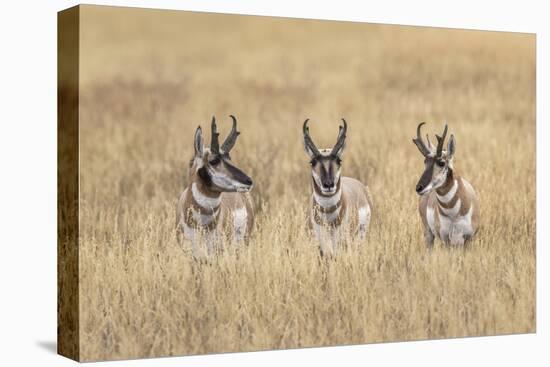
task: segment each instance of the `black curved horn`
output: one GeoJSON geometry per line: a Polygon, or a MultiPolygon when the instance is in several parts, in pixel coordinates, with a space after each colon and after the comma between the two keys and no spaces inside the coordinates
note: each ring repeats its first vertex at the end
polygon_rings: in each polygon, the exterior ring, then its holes
{"type": "Polygon", "coordinates": [[[425,123],[426,122],[422,122],[418,125],[417,130],[417,135],[416,139],[413,139],[414,144],[418,147],[419,151],[425,156],[430,156],[428,155],[432,154],[432,150],[427,146],[426,145],[422,139],[421,134],[421,128],[425,123]]]}
{"type": "Polygon", "coordinates": [[[219,144],[219,133],[217,132],[217,128],[215,120],[215,119],[214,115],[212,118],[211,127],[211,141],[210,148],[211,152],[215,154],[219,154],[220,153],[219,144]]]}
{"type": "Polygon", "coordinates": [[[440,136],[436,134],[437,141],[438,141],[436,153],[436,157],[441,157],[444,143],[447,133],[448,127],[446,123],[445,126],[444,131],[442,136],[440,136]]]}
{"type": "Polygon", "coordinates": [[[337,141],[331,152],[331,155],[335,156],[339,154],[345,143],[347,128],[347,124],[346,120],[342,117],[343,124],[344,125],[339,127],[339,131],[337,139],[337,141]]]}
{"type": "Polygon", "coordinates": [[[320,154],[317,148],[311,138],[309,132],[309,127],[307,126],[309,119],[305,119],[303,126],[303,130],[304,142],[306,149],[310,150],[315,156],[319,156],[320,154]]]}
{"type": "Polygon", "coordinates": [[[221,150],[225,153],[229,153],[231,149],[232,149],[236,142],[236,140],[240,132],[237,131],[237,122],[236,118],[232,115],[229,116],[232,120],[232,128],[229,134],[222,145],[221,150]]]}

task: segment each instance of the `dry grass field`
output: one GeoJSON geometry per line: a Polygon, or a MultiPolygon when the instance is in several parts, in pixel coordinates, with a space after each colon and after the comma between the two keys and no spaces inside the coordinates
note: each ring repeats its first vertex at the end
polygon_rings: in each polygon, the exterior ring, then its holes
{"type": "Polygon", "coordinates": [[[84,6],[81,13],[80,188],[80,358],[91,360],[272,349],[535,332],[535,39],[534,35],[332,22],[84,6]],[[175,237],[175,204],[187,181],[187,164],[193,153],[192,136],[198,123],[207,128],[212,114],[218,117],[222,137],[230,130],[229,114],[236,114],[242,132],[232,153],[233,161],[255,180],[253,196],[257,218],[250,245],[237,256],[228,252],[208,265],[197,265],[175,237]],[[312,135],[320,147],[333,145],[341,116],[350,124],[342,173],[368,183],[374,200],[373,222],[366,242],[351,245],[336,261],[320,263],[317,248],[306,232],[305,218],[311,190],[308,159],[303,150],[301,124],[309,116],[312,135]],[[481,230],[468,249],[445,249],[438,243],[431,253],[424,246],[414,187],[423,170],[422,158],[411,140],[420,121],[427,121],[426,131],[440,133],[445,119],[457,139],[456,168],[476,187],[481,201],[481,230]]]}

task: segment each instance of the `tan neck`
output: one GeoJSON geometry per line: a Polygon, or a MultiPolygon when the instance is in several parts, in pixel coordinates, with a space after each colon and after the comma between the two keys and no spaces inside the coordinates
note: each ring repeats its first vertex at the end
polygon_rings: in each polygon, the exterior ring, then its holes
{"type": "Polygon", "coordinates": [[[449,169],[445,182],[443,185],[436,189],[437,194],[441,196],[445,195],[451,190],[457,176],[452,169],[449,169]]]}
{"type": "Polygon", "coordinates": [[[463,195],[463,185],[459,176],[450,171],[444,184],[436,190],[437,198],[437,204],[439,208],[439,212],[443,215],[449,217],[455,217],[462,211],[461,208],[464,204],[464,200],[459,201],[463,195]]]}
{"type": "Polygon", "coordinates": [[[193,175],[188,187],[185,210],[185,220],[188,226],[193,227],[203,227],[209,230],[213,229],[216,225],[221,211],[221,193],[210,190],[204,183],[198,175],[193,175]]]}
{"type": "Polygon", "coordinates": [[[332,224],[339,225],[345,212],[345,199],[343,195],[342,184],[342,180],[340,179],[337,184],[337,188],[334,194],[324,194],[313,179],[312,180],[314,195],[314,218],[317,223],[327,222],[332,224]]]}

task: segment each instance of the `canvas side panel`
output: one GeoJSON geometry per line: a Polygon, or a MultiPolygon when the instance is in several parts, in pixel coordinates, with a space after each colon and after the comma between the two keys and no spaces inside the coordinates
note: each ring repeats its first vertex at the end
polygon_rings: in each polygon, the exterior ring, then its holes
{"type": "Polygon", "coordinates": [[[79,283],[79,259],[78,238],[79,228],[78,224],[79,206],[78,198],[79,192],[78,172],[79,158],[79,12],[79,7],[74,7],[58,13],[58,164],[58,295],[58,306],[57,310],[58,320],[57,345],[58,353],[72,359],[79,360],[79,299],[78,295],[79,283]]]}

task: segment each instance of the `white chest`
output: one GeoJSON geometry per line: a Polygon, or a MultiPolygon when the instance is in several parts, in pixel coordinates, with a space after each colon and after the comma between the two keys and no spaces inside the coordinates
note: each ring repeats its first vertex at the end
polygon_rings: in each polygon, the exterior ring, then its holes
{"type": "MultiPolygon", "coordinates": [[[[346,211],[339,225],[337,226],[332,226],[328,225],[340,215],[340,207],[333,212],[329,213],[314,212],[315,209],[312,209],[311,216],[311,221],[314,237],[320,244],[321,249],[323,253],[332,254],[336,252],[339,244],[344,237],[344,233],[349,233],[350,229],[350,224],[349,211],[346,211]],[[316,214],[326,224],[317,224],[314,219],[316,214]]],[[[353,214],[357,216],[358,226],[356,235],[361,239],[365,237],[370,223],[371,215],[371,210],[368,205],[363,207],[358,208],[356,213],[353,214]]]]}
{"type": "MultiPolygon", "coordinates": [[[[464,243],[464,237],[473,235],[474,231],[472,224],[472,219],[473,207],[470,207],[469,211],[464,215],[458,215],[458,210],[456,216],[451,216],[439,215],[439,229],[438,236],[444,241],[451,244],[460,244],[464,243]]],[[[436,233],[435,227],[430,224],[433,233],[436,233]]],[[[453,209],[449,209],[450,212],[453,209]]]]}
{"type": "Polygon", "coordinates": [[[312,209],[311,214],[311,221],[313,229],[314,234],[317,240],[321,240],[323,238],[327,238],[327,236],[330,238],[334,237],[341,229],[341,228],[346,226],[347,218],[347,212],[344,217],[340,223],[341,224],[336,226],[330,225],[333,221],[337,219],[341,209],[337,208],[336,210],[330,213],[323,213],[319,211],[315,212],[315,209],[312,209]],[[318,224],[314,219],[315,216],[318,216],[321,220],[323,224],[318,224]]]}
{"type": "MultiPolygon", "coordinates": [[[[203,234],[201,236],[210,240],[218,238],[221,230],[219,225],[215,225],[211,230],[202,229],[201,231],[200,226],[208,226],[216,218],[212,215],[202,214],[192,209],[191,209],[193,218],[199,226],[199,228],[195,228],[188,225],[183,221],[181,222],[181,226],[185,239],[192,241],[198,240],[198,234],[203,234]]],[[[246,235],[248,228],[248,213],[246,208],[242,207],[234,210],[231,214],[232,216],[232,221],[231,223],[235,241],[242,241],[246,235]]],[[[220,224],[224,219],[221,212],[217,219],[220,224]]],[[[219,210],[215,212],[217,214],[219,210]]]]}

